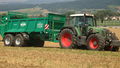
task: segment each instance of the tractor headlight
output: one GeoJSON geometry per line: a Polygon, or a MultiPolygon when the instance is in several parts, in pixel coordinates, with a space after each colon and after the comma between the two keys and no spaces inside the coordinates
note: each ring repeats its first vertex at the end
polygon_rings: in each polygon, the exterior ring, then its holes
{"type": "Polygon", "coordinates": [[[112,32],[111,34],[110,32],[108,36],[112,36],[112,32]]]}

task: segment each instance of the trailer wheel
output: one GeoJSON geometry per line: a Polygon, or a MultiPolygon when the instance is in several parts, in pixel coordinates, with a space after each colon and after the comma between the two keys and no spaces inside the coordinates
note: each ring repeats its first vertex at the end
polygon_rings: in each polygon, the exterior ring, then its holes
{"type": "Polygon", "coordinates": [[[11,34],[6,34],[4,38],[4,45],[7,46],[13,46],[14,42],[14,36],[11,34]]]}
{"type": "Polygon", "coordinates": [[[103,50],[105,45],[105,41],[103,37],[101,35],[95,34],[93,34],[89,36],[87,40],[87,49],[92,50],[103,50]]]}
{"type": "Polygon", "coordinates": [[[73,40],[75,40],[75,36],[72,30],[70,29],[65,29],[61,31],[59,38],[60,47],[63,48],[77,48],[77,45],[75,45],[75,41],[73,40]]]}
{"type": "Polygon", "coordinates": [[[25,46],[25,42],[24,38],[21,34],[17,34],[15,37],[15,41],[14,44],[16,47],[20,47],[25,46]]]}

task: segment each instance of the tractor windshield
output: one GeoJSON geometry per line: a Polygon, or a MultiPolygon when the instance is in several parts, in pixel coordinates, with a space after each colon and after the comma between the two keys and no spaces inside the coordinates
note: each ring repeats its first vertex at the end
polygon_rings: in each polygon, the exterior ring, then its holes
{"type": "Polygon", "coordinates": [[[74,16],[76,17],[72,17],[70,22],[72,23],[70,24],[81,25],[82,26],[84,24],[88,24],[89,26],[93,26],[94,25],[94,21],[92,16],[85,16],[87,17],[81,16],[74,16]]]}
{"type": "Polygon", "coordinates": [[[93,17],[89,16],[85,17],[86,21],[85,19],[86,23],[90,26],[93,26],[94,24],[94,22],[93,17]]]}

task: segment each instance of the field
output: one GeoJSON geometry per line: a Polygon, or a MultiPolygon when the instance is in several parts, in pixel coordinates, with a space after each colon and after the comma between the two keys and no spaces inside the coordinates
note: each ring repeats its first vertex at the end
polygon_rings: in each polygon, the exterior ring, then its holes
{"type": "Polygon", "coordinates": [[[100,26],[120,26],[120,21],[118,20],[119,21],[114,20],[112,21],[105,21],[102,23],[99,21],[97,21],[97,25],[100,26]]]}
{"type": "MultiPolygon", "coordinates": [[[[45,46],[44,48],[36,47],[7,47],[3,46],[3,44],[1,41],[0,50],[0,68],[119,68],[120,62],[120,51],[118,52],[102,51],[93,51],[87,50],[71,49],[63,49],[59,48],[59,44],[58,43],[46,42],[45,46]]],[[[112,31],[117,33],[116,34],[119,38],[120,40],[120,31],[119,27],[118,29],[108,28],[112,31]]]]}

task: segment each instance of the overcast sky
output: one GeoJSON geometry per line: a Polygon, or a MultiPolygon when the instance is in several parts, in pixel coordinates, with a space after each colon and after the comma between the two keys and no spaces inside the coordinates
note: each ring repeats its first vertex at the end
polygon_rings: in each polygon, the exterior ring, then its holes
{"type": "Polygon", "coordinates": [[[32,4],[36,4],[49,3],[60,2],[71,1],[75,1],[73,0],[0,0],[0,4],[4,4],[13,3],[23,3],[32,4]]]}
{"type": "Polygon", "coordinates": [[[27,0],[25,0],[0,0],[0,2],[23,2],[27,0]]]}
{"type": "MultiPolygon", "coordinates": [[[[29,0],[0,0],[0,2],[24,2],[29,0]]],[[[60,1],[58,2],[63,1],[74,1],[72,0],[38,0],[40,1],[44,2],[42,1],[60,1]]],[[[34,0],[36,1],[38,1],[36,0],[34,0]]],[[[30,1],[31,1],[32,0],[30,0],[30,1]]]]}

